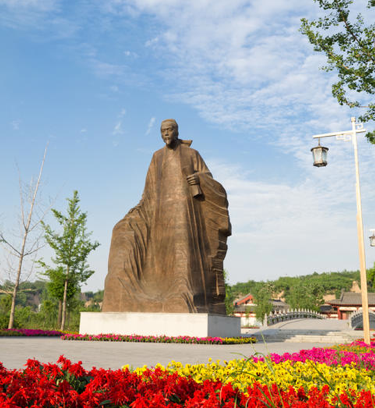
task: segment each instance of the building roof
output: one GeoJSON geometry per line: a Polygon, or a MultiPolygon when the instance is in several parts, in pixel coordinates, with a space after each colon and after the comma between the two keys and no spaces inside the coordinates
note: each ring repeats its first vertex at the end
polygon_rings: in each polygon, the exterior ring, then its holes
{"type": "Polygon", "coordinates": [[[325,304],[320,306],[320,313],[333,313],[336,311],[331,307],[333,306],[329,304],[325,304]]]}
{"type": "MultiPolygon", "coordinates": [[[[362,302],[361,293],[347,292],[342,292],[340,298],[341,299],[335,299],[327,302],[328,304],[338,306],[361,306],[362,302]]],[[[369,306],[375,306],[375,293],[368,293],[368,300],[369,306]]]]}
{"type": "Polygon", "coordinates": [[[252,303],[253,299],[253,295],[250,293],[240,298],[236,299],[233,303],[233,304],[238,306],[242,304],[246,303],[246,301],[251,300],[252,303]]]}
{"type": "Polygon", "coordinates": [[[280,299],[270,299],[270,301],[273,305],[274,306],[278,306],[289,307],[289,305],[285,302],[280,299]]]}
{"type": "Polygon", "coordinates": [[[234,313],[254,313],[256,305],[241,305],[240,306],[236,306],[234,309],[234,313]]]}

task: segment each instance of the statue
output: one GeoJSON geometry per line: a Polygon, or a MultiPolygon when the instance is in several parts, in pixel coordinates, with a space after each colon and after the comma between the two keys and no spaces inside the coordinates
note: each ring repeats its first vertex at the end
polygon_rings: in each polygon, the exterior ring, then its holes
{"type": "Polygon", "coordinates": [[[105,283],[103,306],[103,312],[152,312],[175,313],[204,313],[225,314],[225,289],[223,273],[223,262],[227,249],[226,240],[231,233],[226,192],[220,183],[214,180],[208,168],[198,152],[190,147],[192,141],[178,139],[178,126],[175,120],[169,119],[161,123],[161,136],[166,145],[154,153],[147,175],[145,186],[141,201],[120,221],[114,226],[109,257],[109,268],[105,283]]]}

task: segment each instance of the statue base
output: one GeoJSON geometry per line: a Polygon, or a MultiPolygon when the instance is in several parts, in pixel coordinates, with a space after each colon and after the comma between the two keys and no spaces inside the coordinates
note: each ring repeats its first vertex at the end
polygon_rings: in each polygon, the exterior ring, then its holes
{"type": "Polygon", "coordinates": [[[129,335],[134,334],[146,336],[159,336],[163,335],[176,337],[177,336],[206,337],[239,337],[241,333],[240,317],[235,317],[201,313],[194,314],[186,313],[147,313],[125,312],[103,312],[99,313],[91,312],[81,312],[80,327],[79,333],[95,335],[100,334],[116,334],[129,335]]]}

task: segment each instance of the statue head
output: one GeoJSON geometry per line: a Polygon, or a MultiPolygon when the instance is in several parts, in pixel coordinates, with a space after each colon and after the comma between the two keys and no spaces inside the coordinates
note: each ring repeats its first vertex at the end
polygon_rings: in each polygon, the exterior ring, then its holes
{"type": "Polygon", "coordinates": [[[173,119],[167,119],[161,122],[161,136],[167,147],[171,148],[174,146],[179,134],[178,130],[178,126],[177,122],[173,119]]]}

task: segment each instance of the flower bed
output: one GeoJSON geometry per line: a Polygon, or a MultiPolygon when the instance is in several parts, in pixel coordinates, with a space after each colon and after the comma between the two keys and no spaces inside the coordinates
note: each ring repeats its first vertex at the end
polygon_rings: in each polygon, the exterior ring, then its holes
{"type": "MultiPolygon", "coordinates": [[[[339,400],[341,395],[345,400],[350,397],[354,402],[361,399],[365,394],[371,407],[375,407],[375,342],[368,346],[359,342],[355,342],[350,345],[341,346],[332,348],[314,348],[310,350],[303,350],[297,353],[273,354],[266,356],[257,356],[246,359],[210,362],[206,364],[182,365],[181,363],[173,361],[165,367],[157,365],[158,369],[190,378],[200,383],[210,380],[218,381],[225,385],[229,384],[246,395],[254,387],[263,386],[270,390],[277,389],[286,392],[292,390],[298,394],[303,391],[307,399],[311,390],[315,390],[322,397],[323,393],[327,404],[333,404],[339,400]]],[[[140,376],[148,368],[144,367],[135,370],[140,376]]],[[[366,406],[358,402],[359,406],[366,406]]],[[[122,368],[127,369],[128,365],[122,368]]]]}
{"type": "Polygon", "coordinates": [[[142,374],[131,372],[127,369],[114,371],[93,368],[90,372],[83,369],[80,362],[73,364],[61,355],[58,364],[41,364],[35,360],[28,360],[25,370],[6,370],[0,363],[0,402],[2,407],[20,407],[33,406],[54,407],[58,406],[87,408],[101,406],[107,407],[140,408],[152,407],[156,408],[169,407],[174,408],[183,406],[188,408],[203,407],[211,408],[222,407],[300,407],[333,407],[337,406],[372,407],[374,402],[370,391],[362,390],[358,391],[350,390],[342,392],[331,398],[329,385],[324,385],[321,390],[314,386],[307,389],[303,387],[282,389],[274,384],[270,386],[255,382],[247,387],[245,392],[241,392],[231,383],[225,384],[219,380],[207,380],[199,382],[188,376],[182,376],[175,372],[171,373],[159,367],[143,370],[142,374]]]}
{"type": "Polygon", "coordinates": [[[216,344],[220,345],[233,344],[246,344],[255,343],[257,340],[253,337],[224,338],[218,337],[197,337],[181,336],[177,337],[163,336],[155,336],[127,335],[103,334],[96,335],[80,334],[66,334],[60,338],[64,340],[96,341],[133,342],[165,343],[194,344],[208,344],[212,345],[216,344]]]}
{"type": "Polygon", "coordinates": [[[370,347],[355,341],[350,345],[328,348],[316,348],[291,354],[260,356],[236,360],[184,366],[177,362],[172,362],[165,367],[158,365],[152,369],[145,367],[131,371],[127,365],[121,370],[107,370],[94,368],[89,371],[84,370],[80,362],[73,364],[62,355],[57,364],[41,364],[35,360],[28,360],[25,370],[6,370],[0,362],[0,406],[9,408],[32,406],[54,407],[58,406],[87,408],[100,406],[109,407],[138,408],[155,407],[221,408],[270,407],[300,408],[311,407],[341,407],[364,408],[375,406],[375,378],[374,367],[371,360],[375,352],[375,342],[370,347]]]}
{"type": "Polygon", "coordinates": [[[26,329],[0,329],[0,336],[6,337],[13,336],[42,336],[53,337],[60,336],[64,333],[60,331],[48,330],[26,329]]]}

